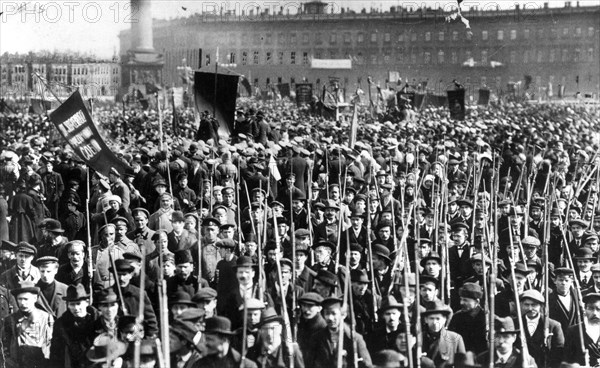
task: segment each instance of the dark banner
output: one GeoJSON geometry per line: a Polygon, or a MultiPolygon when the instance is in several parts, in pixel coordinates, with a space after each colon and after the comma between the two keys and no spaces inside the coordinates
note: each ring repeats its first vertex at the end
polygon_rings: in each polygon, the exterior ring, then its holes
{"type": "Polygon", "coordinates": [[[204,72],[196,72],[194,75],[194,91],[196,107],[199,112],[207,111],[212,114],[214,110],[216,117],[220,125],[220,133],[230,134],[233,130],[233,125],[235,118],[235,111],[239,76],[227,74],[204,72]]]}
{"type": "Polygon", "coordinates": [[[447,91],[449,109],[451,118],[457,120],[465,120],[465,89],[459,89],[457,90],[451,90],[447,91]]]}
{"type": "Polygon", "coordinates": [[[310,83],[297,83],[296,86],[296,101],[298,106],[309,104],[312,102],[313,88],[312,84],[310,83]]]}
{"type": "Polygon", "coordinates": [[[277,87],[282,98],[291,96],[290,95],[290,85],[287,83],[281,83],[277,85],[277,87]]]}
{"type": "Polygon", "coordinates": [[[103,140],[94,124],[90,115],[79,92],[75,91],[67,100],[51,113],[49,117],[63,137],[69,144],[76,154],[89,166],[102,174],[107,175],[113,167],[123,175],[128,167],[128,165],[117,157],[108,147],[103,140]]]}
{"type": "Polygon", "coordinates": [[[41,99],[33,98],[31,100],[30,112],[38,115],[42,115],[46,113],[46,111],[52,109],[51,102],[49,101],[41,99]]]}
{"type": "Polygon", "coordinates": [[[479,92],[478,105],[484,105],[484,106],[488,105],[490,96],[490,90],[488,89],[479,89],[479,92]]]}
{"type": "Polygon", "coordinates": [[[410,105],[414,108],[416,108],[417,107],[416,102],[416,94],[413,92],[398,92],[397,95],[397,100],[400,104],[401,101],[409,101],[410,105]]]}

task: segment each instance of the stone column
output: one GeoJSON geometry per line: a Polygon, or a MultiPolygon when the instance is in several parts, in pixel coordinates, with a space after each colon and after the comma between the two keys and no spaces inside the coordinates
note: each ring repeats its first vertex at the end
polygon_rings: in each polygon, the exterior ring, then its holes
{"type": "Polygon", "coordinates": [[[151,7],[151,0],[130,0],[132,15],[132,41],[131,50],[135,52],[154,52],[153,41],[152,16],[151,7]]]}

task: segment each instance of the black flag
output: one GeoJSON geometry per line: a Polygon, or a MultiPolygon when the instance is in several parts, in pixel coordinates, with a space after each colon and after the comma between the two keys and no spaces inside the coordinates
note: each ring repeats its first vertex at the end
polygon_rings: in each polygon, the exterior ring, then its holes
{"type": "Polygon", "coordinates": [[[456,90],[451,90],[447,91],[448,101],[450,113],[450,118],[458,120],[465,120],[465,89],[458,89],[456,90]]]}
{"type": "Polygon", "coordinates": [[[214,111],[220,126],[224,131],[223,133],[230,134],[233,130],[233,125],[235,118],[236,101],[239,76],[235,75],[227,74],[204,72],[195,72],[194,79],[194,91],[196,107],[197,111],[201,112],[207,110],[212,113],[214,111]],[[215,82],[215,75],[216,77],[216,85],[215,82]]]}
{"type": "Polygon", "coordinates": [[[482,88],[483,89],[479,89],[479,92],[478,105],[488,105],[490,96],[490,91],[491,90],[482,88]]]}

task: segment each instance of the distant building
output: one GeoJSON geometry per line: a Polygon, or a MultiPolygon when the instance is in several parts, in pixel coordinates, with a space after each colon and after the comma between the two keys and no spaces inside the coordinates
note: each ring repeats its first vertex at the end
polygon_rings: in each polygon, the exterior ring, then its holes
{"type": "MultiPolygon", "coordinates": [[[[556,90],[560,84],[568,95],[578,91],[598,93],[600,82],[600,31],[599,26],[600,6],[586,7],[572,6],[569,1],[563,8],[544,7],[537,9],[490,10],[464,9],[463,14],[470,21],[472,35],[461,22],[447,23],[444,18],[449,14],[441,10],[393,8],[386,12],[372,10],[367,12],[338,11],[331,15],[328,4],[317,1],[304,4],[299,14],[290,14],[282,7],[276,13],[251,9],[242,12],[224,11],[217,14],[200,14],[173,20],[153,20],[153,47],[164,56],[163,85],[181,85],[182,80],[177,69],[184,57],[190,67],[213,71],[218,47],[220,64],[231,64],[228,68],[247,77],[252,84],[261,88],[277,83],[294,83],[306,80],[317,87],[337,77],[341,86],[352,92],[359,85],[366,89],[367,76],[371,76],[374,83],[383,86],[390,75],[397,75],[405,82],[436,92],[443,92],[456,79],[472,91],[485,86],[500,94],[509,83],[530,80],[530,91],[537,93],[550,85],[556,90]],[[311,59],[352,59],[352,68],[347,70],[311,69],[311,59]]],[[[120,32],[120,54],[124,56],[131,47],[131,30],[120,32]]]]}

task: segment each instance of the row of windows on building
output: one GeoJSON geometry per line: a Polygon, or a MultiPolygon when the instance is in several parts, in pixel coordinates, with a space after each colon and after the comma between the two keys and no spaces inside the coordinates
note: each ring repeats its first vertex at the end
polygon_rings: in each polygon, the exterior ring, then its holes
{"type": "MultiPolygon", "coordinates": [[[[342,53],[334,50],[326,52],[317,50],[314,54],[307,52],[261,51],[257,50],[251,51],[241,51],[239,59],[237,51],[226,54],[225,63],[247,65],[277,64],[308,65],[312,57],[319,59],[325,58],[332,59],[352,59],[354,63],[361,65],[368,64],[376,64],[396,62],[403,63],[445,64],[443,63],[457,64],[471,60],[487,64],[492,61],[508,62],[512,64],[521,63],[593,62],[595,55],[594,47],[583,50],[579,48],[569,49],[533,50],[512,51],[507,55],[493,55],[490,50],[481,50],[475,53],[469,50],[463,52],[438,50],[437,53],[429,51],[424,51],[414,48],[410,50],[399,50],[393,54],[390,50],[381,55],[373,54],[366,56],[359,52],[353,55],[348,52],[342,53]]],[[[211,54],[205,54],[204,65],[211,65],[211,54]]]]}
{"type": "MultiPolygon", "coordinates": [[[[467,39],[473,38],[470,33],[456,31],[448,32],[442,30],[435,32],[430,31],[419,33],[413,30],[406,30],[398,33],[386,32],[373,32],[369,34],[362,32],[308,32],[300,33],[294,32],[277,34],[277,43],[282,44],[297,44],[299,40],[303,44],[313,44],[320,45],[326,42],[330,44],[351,44],[355,42],[360,44],[368,42],[373,43],[412,42],[449,41],[459,41],[463,33],[467,39]]],[[[520,37],[525,40],[536,38],[541,39],[548,38],[587,37],[591,38],[595,36],[595,27],[588,27],[586,31],[583,27],[564,27],[547,29],[541,28],[533,30],[529,29],[522,30],[522,36],[517,29],[507,30],[482,30],[479,37],[482,41],[496,39],[500,41],[509,39],[516,40],[520,37]]],[[[208,34],[206,41],[224,43],[235,44],[239,41],[244,45],[251,42],[256,45],[262,44],[269,45],[274,43],[273,33],[253,33],[245,32],[240,34],[234,33],[229,33],[229,40],[223,39],[223,36],[208,34]]]]}

